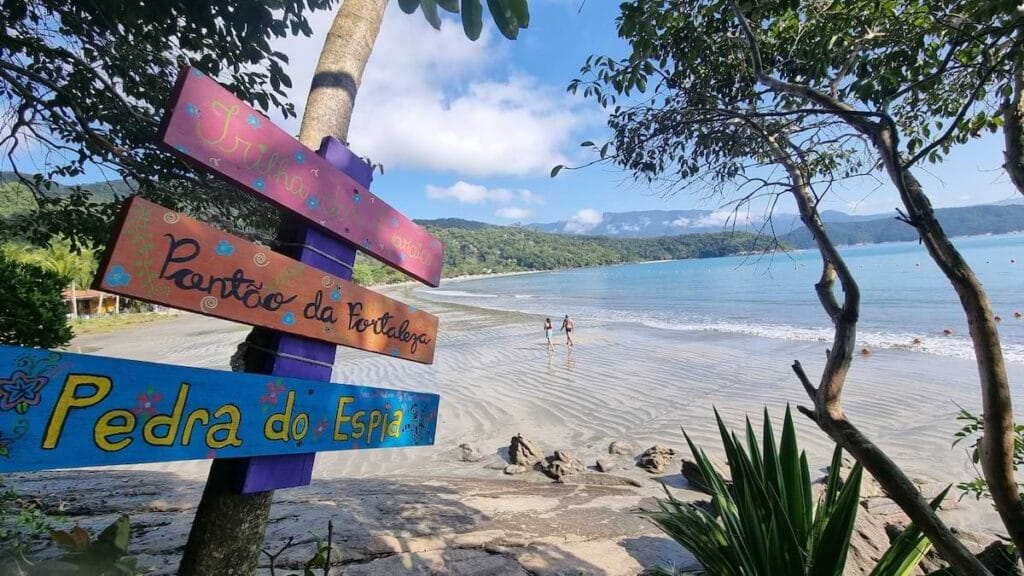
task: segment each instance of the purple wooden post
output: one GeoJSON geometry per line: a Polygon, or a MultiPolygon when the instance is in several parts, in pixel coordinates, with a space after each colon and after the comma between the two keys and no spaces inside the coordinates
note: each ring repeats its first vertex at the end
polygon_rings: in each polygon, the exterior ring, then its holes
{"type": "MultiPolygon", "coordinates": [[[[316,452],[305,454],[251,458],[244,461],[244,476],[239,492],[248,493],[309,485],[316,452]]],[[[336,349],[334,345],[297,336],[280,334],[276,347],[277,353],[313,360],[308,362],[283,356],[273,356],[270,374],[315,380],[330,381],[336,349]]],[[[313,228],[300,225],[291,242],[302,246],[291,255],[302,262],[346,280],[351,278],[356,251],[352,244],[332,238],[313,228]]],[[[368,189],[372,181],[372,167],[353,154],[346,146],[333,137],[325,137],[317,153],[324,158],[335,168],[343,172],[368,189]]]]}

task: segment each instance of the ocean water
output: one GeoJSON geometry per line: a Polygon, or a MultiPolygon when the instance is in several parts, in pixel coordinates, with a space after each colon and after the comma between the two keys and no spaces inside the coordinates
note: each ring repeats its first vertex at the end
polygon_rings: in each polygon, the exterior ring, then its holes
{"type": "MultiPolygon", "coordinates": [[[[832,341],[831,323],[817,300],[813,287],[821,274],[818,252],[805,250],[759,257],[731,257],[646,263],[448,282],[438,289],[418,288],[417,294],[427,299],[550,316],[557,328],[564,313],[573,316],[579,331],[610,322],[636,323],[659,330],[715,331],[796,340],[832,341]]],[[[862,290],[858,345],[874,348],[902,348],[922,353],[973,358],[966,320],[954,290],[920,244],[913,242],[845,247],[841,249],[862,290]],[[954,331],[950,337],[943,334],[945,328],[954,331]]],[[[1024,318],[1014,318],[1015,311],[1024,315],[1024,233],[992,236],[958,238],[953,241],[973,268],[986,289],[996,314],[1002,318],[999,328],[1005,356],[1008,362],[1024,364],[1024,318]]]]}

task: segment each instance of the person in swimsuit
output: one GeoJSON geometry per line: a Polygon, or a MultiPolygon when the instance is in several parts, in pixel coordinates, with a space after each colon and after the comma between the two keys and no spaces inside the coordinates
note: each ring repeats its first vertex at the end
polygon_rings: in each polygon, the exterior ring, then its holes
{"type": "Polygon", "coordinates": [[[547,340],[548,350],[551,351],[554,349],[553,346],[552,340],[551,340],[553,328],[550,318],[546,318],[544,325],[545,336],[547,340]]]}
{"type": "Polygon", "coordinates": [[[571,347],[573,346],[572,333],[574,328],[574,324],[567,314],[565,316],[563,322],[560,328],[565,331],[567,339],[567,346],[571,347]]]}

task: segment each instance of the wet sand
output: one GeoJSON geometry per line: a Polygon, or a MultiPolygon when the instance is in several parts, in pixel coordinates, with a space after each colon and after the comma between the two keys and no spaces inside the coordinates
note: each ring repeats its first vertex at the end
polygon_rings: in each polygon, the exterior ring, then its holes
{"type": "MultiPolygon", "coordinates": [[[[570,530],[556,521],[561,509],[582,506],[589,510],[586,522],[621,523],[630,528],[575,542],[602,542],[609,555],[581,556],[592,568],[583,573],[629,574],[653,560],[687,563],[689,557],[647,524],[631,525],[640,502],[660,493],[662,480],[685,498],[695,498],[675,468],[658,479],[637,468],[624,456],[619,474],[642,481],[642,489],[556,488],[536,471],[512,478],[500,474],[510,437],[519,432],[549,452],[567,448],[591,466],[613,440],[627,441],[639,451],[656,443],[685,448],[680,426],[711,454],[722,454],[711,408],[716,407],[730,426],[739,427],[748,414],[758,427],[765,406],[779,424],[787,403],[807,403],[789,364],[799,358],[813,380],[823,366],[826,342],[810,343],[701,332],[670,331],[611,322],[576,326],[574,350],[567,349],[562,338],[554,353],[546,351],[541,318],[416,299],[412,287],[398,287],[393,296],[441,317],[435,364],[427,366],[349,349],[338,350],[334,380],[354,384],[435,392],[442,396],[436,444],[432,447],[318,454],[312,488],[278,491],[274,514],[297,514],[300,501],[331,500],[331,487],[341,483],[385,496],[391,484],[413,489],[439,482],[454,493],[493,492],[494,497],[452,498],[497,523],[488,528],[533,544],[559,538],[568,546],[570,530]],[[487,455],[481,462],[460,462],[458,445],[470,442],[487,455]],[[520,515],[539,505],[552,523],[524,523],[520,515]],[[645,537],[643,551],[622,556],[626,540],[645,537]],[[564,499],[603,490],[610,493],[582,505],[564,499]]],[[[847,415],[913,477],[944,483],[965,480],[975,474],[963,447],[951,447],[958,404],[980,413],[976,367],[971,361],[896,350],[884,350],[855,359],[844,397],[847,415]]],[[[76,339],[71,350],[126,358],[223,369],[247,327],[184,313],[177,319],[76,339]]],[[[175,517],[150,540],[166,543],[147,551],[158,565],[170,566],[179,551],[209,463],[195,461],[16,476],[15,483],[37,492],[60,488],[63,492],[118,493],[122,478],[158,478],[191,486],[175,508],[159,513],[175,517]]],[[[998,519],[985,503],[963,502],[945,513],[952,523],[970,529],[999,530],[998,519]]],[[[795,413],[800,440],[814,468],[824,467],[833,446],[808,419],[795,413]]],[[[1017,406],[1024,406],[1024,365],[1009,366],[1017,406]]],[[[140,506],[150,515],[160,489],[153,494],[111,505],[121,511],[140,506]]],[[[400,524],[370,524],[363,530],[403,538],[400,524]]],[[[439,534],[473,534],[445,524],[444,518],[433,518],[439,534]]],[[[267,546],[274,549],[290,531],[275,529],[273,519],[267,546]]],[[[416,509],[425,520],[431,513],[429,507],[416,509]]],[[[314,524],[331,516],[321,510],[314,524]]]]}

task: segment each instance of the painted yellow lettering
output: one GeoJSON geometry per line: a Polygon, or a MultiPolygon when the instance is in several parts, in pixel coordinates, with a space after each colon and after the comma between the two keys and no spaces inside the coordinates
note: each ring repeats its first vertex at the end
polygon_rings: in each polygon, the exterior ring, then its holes
{"type": "Polygon", "coordinates": [[[404,414],[402,409],[396,409],[393,414],[393,418],[387,427],[387,435],[391,437],[398,438],[401,434],[401,426],[404,414]]]}
{"type": "Polygon", "coordinates": [[[242,445],[242,441],[237,436],[240,423],[240,413],[237,407],[230,405],[226,405],[219,408],[214,414],[214,418],[218,418],[226,414],[229,418],[227,422],[222,423],[218,422],[210,427],[207,432],[206,439],[207,446],[211,449],[220,449],[229,446],[238,447],[242,445]],[[217,432],[225,431],[224,439],[217,439],[217,432]]]}
{"type": "Polygon", "coordinates": [[[151,417],[147,420],[143,428],[143,439],[147,444],[155,446],[170,446],[174,444],[177,436],[177,432],[190,387],[188,383],[181,383],[171,416],[160,414],[151,417]],[[166,432],[162,437],[157,435],[156,426],[166,426],[166,432]]]}
{"type": "Polygon", "coordinates": [[[294,390],[287,393],[284,411],[272,414],[265,422],[264,429],[265,438],[269,440],[277,440],[285,442],[289,442],[288,429],[291,417],[295,394],[294,390]]]}
{"type": "Polygon", "coordinates": [[[102,450],[109,452],[115,452],[128,446],[133,440],[130,436],[124,437],[119,440],[113,440],[111,436],[131,433],[134,429],[136,422],[136,417],[132,412],[122,409],[116,409],[104,413],[98,420],[94,428],[94,443],[102,450]],[[114,423],[114,419],[121,419],[120,423],[114,423]]]}
{"type": "Polygon", "coordinates": [[[364,410],[360,410],[355,412],[352,418],[352,438],[362,438],[365,430],[365,425],[364,421],[366,412],[364,410]]]}
{"type": "Polygon", "coordinates": [[[343,424],[350,421],[350,417],[344,415],[345,406],[350,403],[354,402],[354,397],[350,396],[343,396],[339,398],[334,429],[333,437],[335,441],[343,441],[348,440],[348,435],[342,432],[341,429],[343,424]]]}
{"type": "Polygon", "coordinates": [[[207,137],[200,128],[205,124],[202,122],[196,122],[196,133],[199,138],[208,144],[213,145],[217,145],[221,143],[227,135],[231,121],[234,115],[238,113],[238,106],[234,105],[228,106],[219,101],[215,100],[211,102],[211,109],[216,112],[215,116],[221,116],[223,120],[220,126],[219,134],[213,137],[207,137]]]}
{"type": "Polygon", "coordinates": [[[369,422],[367,434],[367,441],[370,441],[373,435],[374,429],[380,427],[382,423],[382,413],[378,410],[371,410],[369,417],[369,422]]]}
{"type": "Polygon", "coordinates": [[[86,408],[102,401],[110,392],[113,384],[109,377],[84,374],[68,374],[65,383],[48,424],[42,445],[43,450],[56,448],[70,409],[86,408]],[[82,387],[92,388],[92,394],[78,396],[78,390],[82,387]]]}
{"type": "Polygon", "coordinates": [[[182,446],[189,446],[194,428],[195,424],[200,421],[204,426],[208,424],[209,418],[209,412],[205,409],[201,408],[191,412],[187,418],[182,438],[182,446]]]}

